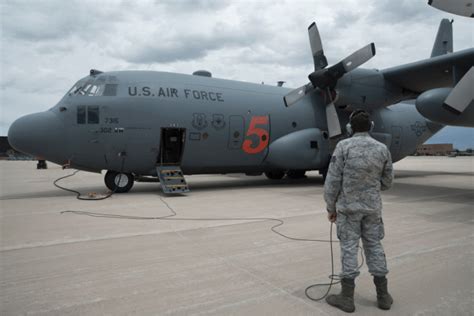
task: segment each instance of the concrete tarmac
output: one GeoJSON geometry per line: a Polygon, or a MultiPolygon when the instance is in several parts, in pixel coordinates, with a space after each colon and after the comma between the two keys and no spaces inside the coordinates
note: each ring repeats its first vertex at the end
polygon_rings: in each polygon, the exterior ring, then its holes
{"type": "MultiPolygon", "coordinates": [[[[52,185],[54,179],[72,172],[50,163],[48,170],[36,170],[36,162],[0,161],[0,315],[7,315],[263,315],[346,315],[323,302],[313,302],[305,297],[304,290],[309,284],[326,282],[331,270],[328,243],[287,240],[269,229],[278,222],[266,220],[164,220],[97,217],[60,212],[70,210],[144,217],[166,216],[171,212],[165,202],[178,214],[174,218],[278,218],[286,222],[276,230],[293,237],[315,239],[329,239],[329,227],[322,195],[322,177],[311,171],[306,179],[271,181],[262,176],[252,177],[241,175],[203,175],[187,176],[192,192],[184,196],[167,197],[162,194],[158,183],[136,183],[129,193],[115,195],[103,201],[78,201],[73,194],[59,190],[52,185]]],[[[474,211],[474,159],[470,157],[408,157],[395,165],[396,177],[394,188],[383,193],[386,236],[384,242],[389,268],[389,288],[395,300],[391,311],[383,312],[376,307],[375,290],[365,264],[356,283],[356,315],[472,315],[474,308],[474,245],[473,241],[474,211]]],[[[102,175],[81,172],[59,184],[87,193],[106,193],[102,175]]],[[[338,244],[334,244],[336,273],[340,268],[338,244]]],[[[325,288],[309,290],[312,296],[324,295],[325,288]]],[[[331,292],[340,291],[337,284],[331,292]]]]}

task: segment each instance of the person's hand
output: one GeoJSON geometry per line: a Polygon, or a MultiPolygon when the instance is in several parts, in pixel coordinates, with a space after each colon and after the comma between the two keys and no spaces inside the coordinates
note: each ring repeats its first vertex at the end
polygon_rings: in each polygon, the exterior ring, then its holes
{"type": "Polygon", "coordinates": [[[328,215],[328,220],[332,223],[336,222],[337,216],[337,212],[329,212],[328,215]]]}

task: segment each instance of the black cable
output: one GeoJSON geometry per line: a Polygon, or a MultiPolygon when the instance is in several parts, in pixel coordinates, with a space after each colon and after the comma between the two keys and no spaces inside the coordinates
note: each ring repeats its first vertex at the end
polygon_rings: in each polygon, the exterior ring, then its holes
{"type": "MultiPolygon", "coordinates": [[[[61,211],[60,214],[70,213],[78,215],[107,218],[133,220],[159,220],[182,221],[276,221],[277,223],[271,227],[271,231],[279,235],[284,238],[295,241],[322,242],[330,243],[330,251],[331,273],[328,277],[331,281],[328,283],[318,283],[308,286],[305,290],[305,294],[310,300],[319,301],[327,297],[333,285],[340,283],[340,277],[334,273],[334,263],[333,242],[340,242],[332,239],[333,224],[331,221],[330,230],[330,235],[329,240],[319,239],[315,239],[299,238],[288,236],[275,229],[285,224],[284,220],[276,218],[266,217],[247,217],[243,218],[239,217],[230,217],[220,218],[216,217],[208,218],[197,218],[187,217],[175,218],[178,214],[162,197],[158,197],[169,210],[171,214],[160,216],[151,217],[139,216],[122,215],[84,211],[77,211],[71,210],[61,211]],[[312,287],[329,286],[326,292],[323,296],[316,298],[311,297],[308,292],[312,287]]],[[[58,188],[78,194],[77,198],[83,200],[102,200],[111,196],[115,190],[106,197],[95,199],[80,198],[80,192],[62,187],[56,184],[57,181],[74,175],[79,171],[73,172],[73,174],[57,179],[54,183],[58,188]]],[[[360,269],[363,265],[365,261],[361,246],[357,246],[361,251],[361,263],[358,268],[360,269]]]]}
{"type": "MultiPolygon", "coordinates": [[[[327,297],[333,285],[340,284],[341,280],[340,276],[334,273],[334,264],[333,243],[332,234],[333,226],[333,222],[331,222],[330,229],[330,253],[331,269],[331,273],[328,277],[331,281],[328,283],[316,283],[309,286],[305,289],[305,294],[307,298],[314,301],[318,301],[322,300],[327,297]],[[323,296],[316,298],[311,297],[308,292],[312,288],[321,286],[328,286],[326,293],[323,296]]],[[[363,265],[365,260],[362,247],[358,245],[359,250],[360,248],[361,259],[361,263],[358,267],[359,270],[363,265]]]]}
{"type": "Polygon", "coordinates": [[[334,260],[333,251],[332,236],[333,222],[331,222],[330,227],[330,242],[331,274],[327,277],[331,280],[330,281],[329,283],[319,283],[313,284],[309,286],[305,289],[305,293],[306,297],[314,301],[319,301],[325,298],[329,293],[333,285],[336,284],[340,283],[340,281],[339,276],[335,275],[334,272],[334,260]],[[314,287],[318,287],[320,286],[328,286],[326,293],[323,296],[316,298],[311,297],[308,293],[308,290],[314,287]],[[332,281],[336,280],[336,282],[332,281]]]}
{"type": "Polygon", "coordinates": [[[200,218],[186,217],[174,218],[178,215],[172,207],[160,196],[160,199],[167,207],[172,213],[164,216],[152,217],[139,216],[121,215],[105,213],[101,213],[85,211],[80,211],[68,210],[59,212],[62,214],[67,213],[71,213],[79,215],[83,215],[95,217],[99,217],[119,219],[136,220],[162,220],[185,221],[274,221],[279,222],[270,228],[273,232],[287,239],[295,241],[322,242],[326,242],[329,243],[333,240],[299,238],[288,236],[276,230],[276,228],[282,226],[285,222],[282,220],[277,218],[263,217],[225,217],[221,218],[217,217],[207,218],[200,218]]]}
{"type": "Polygon", "coordinates": [[[66,188],[56,183],[62,180],[73,176],[77,174],[81,170],[75,170],[74,172],[68,175],[59,178],[54,181],[53,184],[56,187],[62,190],[70,192],[76,194],[76,198],[79,200],[90,201],[95,201],[104,200],[110,197],[114,194],[116,189],[107,193],[105,196],[96,198],[88,197],[83,197],[81,193],[79,191],[72,189],[66,188]]]}
{"type": "MultiPolygon", "coordinates": [[[[118,185],[115,186],[114,190],[108,192],[105,196],[96,198],[88,197],[82,197],[82,193],[76,190],[67,188],[64,187],[59,185],[58,182],[62,180],[76,175],[81,170],[75,170],[74,172],[68,175],[59,178],[54,181],[53,184],[56,187],[62,190],[76,194],[76,198],[79,200],[90,201],[95,201],[104,200],[110,197],[114,194],[115,194],[117,189],[118,189],[118,185]]],[[[123,171],[125,159],[123,157],[122,160],[121,169],[120,171],[118,183],[120,183],[123,175],[123,171]]]]}

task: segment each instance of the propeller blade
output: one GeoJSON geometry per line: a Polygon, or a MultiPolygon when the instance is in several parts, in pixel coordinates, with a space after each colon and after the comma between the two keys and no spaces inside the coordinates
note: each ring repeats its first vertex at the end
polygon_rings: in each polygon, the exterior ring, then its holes
{"type": "Polygon", "coordinates": [[[358,67],[370,59],[375,55],[375,46],[373,42],[355,52],[338,63],[328,68],[322,70],[318,70],[310,74],[308,78],[314,86],[323,89],[328,87],[333,88],[337,85],[337,80],[345,74],[358,67]]]}
{"type": "Polygon", "coordinates": [[[313,87],[309,82],[308,84],[307,84],[296,89],[291,91],[291,92],[284,96],[284,102],[286,106],[287,107],[288,107],[296,103],[302,98],[309,92],[310,92],[313,87]]]}
{"type": "Polygon", "coordinates": [[[474,82],[474,67],[471,67],[469,71],[466,73],[452,90],[447,97],[444,104],[458,113],[462,113],[473,101],[474,97],[474,91],[472,87],[474,82]]]}
{"type": "Polygon", "coordinates": [[[331,85],[335,85],[338,79],[342,77],[345,74],[349,72],[363,64],[372,58],[375,54],[375,47],[374,43],[372,43],[358,50],[349,56],[345,58],[340,62],[328,68],[326,73],[324,74],[327,79],[326,79],[331,85]]]}
{"type": "Polygon", "coordinates": [[[315,71],[321,69],[325,68],[328,64],[326,57],[325,57],[320,36],[315,22],[313,22],[308,28],[308,32],[313,59],[315,70],[315,71]]]}
{"type": "Polygon", "coordinates": [[[344,68],[346,73],[349,72],[363,64],[372,58],[376,54],[375,45],[374,43],[371,43],[366,46],[360,49],[344,59],[341,62],[344,68]]]}
{"type": "Polygon", "coordinates": [[[331,138],[342,134],[339,118],[337,114],[335,106],[333,102],[332,102],[326,105],[326,117],[329,136],[331,138]]]}

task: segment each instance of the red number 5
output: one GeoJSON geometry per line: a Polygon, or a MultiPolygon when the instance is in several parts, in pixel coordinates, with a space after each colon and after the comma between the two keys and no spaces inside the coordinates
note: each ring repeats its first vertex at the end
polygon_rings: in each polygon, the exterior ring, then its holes
{"type": "Polygon", "coordinates": [[[243,144],[242,148],[246,153],[251,154],[255,154],[259,153],[264,150],[267,146],[269,141],[269,132],[265,129],[256,127],[256,125],[268,125],[268,116],[256,116],[252,118],[249,127],[246,134],[246,137],[253,135],[258,135],[258,141],[255,147],[252,147],[253,143],[251,139],[246,139],[243,144]]]}

